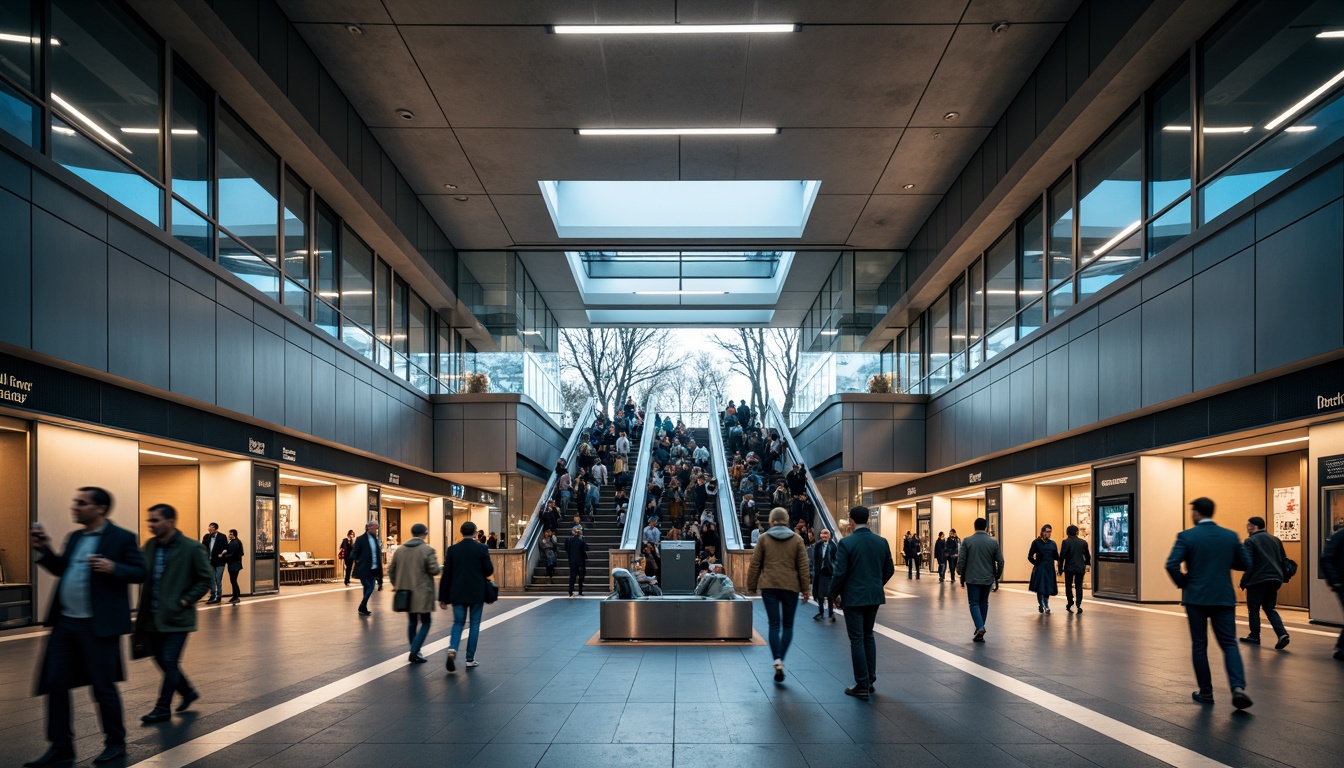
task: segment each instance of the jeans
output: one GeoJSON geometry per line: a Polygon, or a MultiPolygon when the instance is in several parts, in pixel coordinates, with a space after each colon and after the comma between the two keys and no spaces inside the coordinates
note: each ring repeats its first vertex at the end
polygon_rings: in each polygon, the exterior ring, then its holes
{"type": "Polygon", "coordinates": [[[1276,609],[1277,597],[1281,584],[1277,582],[1263,583],[1246,587],[1246,601],[1249,614],[1250,636],[1259,638],[1261,627],[1261,610],[1262,608],[1277,638],[1288,634],[1279,614],[1276,609]]]}
{"type": "Polygon", "coordinates": [[[566,514],[572,497],[572,491],[560,491],[560,511],[563,517],[566,514]]]}
{"type": "Polygon", "coordinates": [[[459,646],[463,628],[470,614],[470,625],[466,655],[466,661],[474,660],[478,640],[480,623],[484,604],[478,603],[470,605],[453,604],[453,623],[450,636],[450,649],[456,650],[459,646]]]}
{"type": "Polygon", "coordinates": [[[225,565],[216,565],[212,566],[213,574],[213,580],[211,584],[211,588],[209,600],[218,602],[221,598],[223,574],[225,569],[225,565]]]}
{"type": "Polygon", "coordinates": [[[47,739],[55,748],[73,750],[72,709],[70,691],[74,669],[82,662],[88,673],[102,728],[107,746],[124,746],[126,736],[122,706],[115,680],[120,652],[120,637],[99,638],[92,634],[91,620],[59,617],[48,638],[42,668],[47,698],[47,739]]]}
{"type": "Polygon", "coordinates": [[[1083,581],[1085,573],[1071,573],[1067,572],[1064,574],[1065,584],[1066,604],[1069,606],[1078,605],[1080,608],[1083,597],[1083,581]]]}
{"type": "Polygon", "coordinates": [[[1209,606],[1185,605],[1192,641],[1192,658],[1196,679],[1201,693],[1212,694],[1212,678],[1207,654],[1208,644],[1208,625],[1211,624],[1215,638],[1223,653],[1226,671],[1231,688],[1245,688],[1244,668],[1235,637],[1235,606],[1209,606]]]}
{"type": "Polygon", "coordinates": [[[408,616],[408,637],[410,644],[410,653],[418,656],[430,630],[431,622],[431,614],[410,612],[408,616]]]}
{"type": "Polygon", "coordinates": [[[173,632],[165,633],[155,632],[152,636],[152,646],[155,661],[164,674],[156,707],[167,708],[171,705],[173,694],[177,693],[185,696],[193,692],[193,688],[181,670],[180,665],[189,632],[173,632]]]}
{"type": "Polygon", "coordinates": [[[363,596],[358,608],[361,610],[367,610],[367,605],[377,583],[380,579],[381,574],[372,570],[368,574],[359,578],[363,591],[363,596]]]}
{"type": "Polygon", "coordinates": [[[794,619],[799,600],[798,593],[790,590],[767,588],[761,590],[762,599],[768,620],[768,637],[773,659],[783,660],[792,641],[794,619]]]}
{"type": "Polygon", "coordinates": [[[863,606],[852,606],[846,605],[843,607],[847,632],[850,643],[852,664],[856,687],[862,688],[874,684],[876,677],[876,649],[874,627],[879,605],[863,606]]]}
{"type": "Polygon", "coordinates": [[[966,588],[971,615],[977,631],[985,630],[989,606],[989,597],[992,585],[966,584],[966,588]]]}
{"type": "Polygon", "coordinates": [[[940,582],[944,581],[947,569],[947,560],[946,558],[938,560],[938,573],[940,582]]]}

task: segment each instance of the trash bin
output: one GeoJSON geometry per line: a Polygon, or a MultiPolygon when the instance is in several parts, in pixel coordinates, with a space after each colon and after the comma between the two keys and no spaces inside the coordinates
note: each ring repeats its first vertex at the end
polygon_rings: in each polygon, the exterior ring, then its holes
{"type": "Polygon", "coordinates": [[[695,546],[693,541],[671,541],[663,540],[660,545],[661,565],[660,585],[665,595],[687,594],[693,594],[696,584],[695,546]]]}

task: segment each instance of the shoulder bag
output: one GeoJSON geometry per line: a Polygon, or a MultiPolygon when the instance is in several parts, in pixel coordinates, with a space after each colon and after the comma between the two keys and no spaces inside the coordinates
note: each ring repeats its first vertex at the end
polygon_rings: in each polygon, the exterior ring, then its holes
{"type": "Polygon", "coordinates": [[[395,591],[393,601],[392,609],[396,612],[409,612],[412,591],[407,589],[400,589],[395,591]]]}
{"type": "Polygon", "coordinates": [[[491,604],[497,601],[499,597],[499,588],[492,580],[488,579],[485,581],[484,596],[484,603],[491,604]]]}

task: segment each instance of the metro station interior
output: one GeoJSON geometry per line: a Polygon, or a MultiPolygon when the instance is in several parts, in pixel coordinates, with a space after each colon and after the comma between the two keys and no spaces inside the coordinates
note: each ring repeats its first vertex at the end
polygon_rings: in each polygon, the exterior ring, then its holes
{"type": "MultiPolygon", "coordinates": [[[[645,765],[1338,766],[1344,753],[1343,605],[1321,564],[1344,519],[1344,4],[1330,0],[553,0],[0,0],[0,737],[0,765],[19,765],[45,748],[43,697],[33,693],[60,579],[35,564],[28,533],[38,523],[59,543],[73,531],[70,494],[97,485],[116,499],[109,519],[148,541],[150,505],[173,504],[182,534],[199,541],[212,523],[244,542],[239,604],[202,606],[183,664],[202,690],[201,703],[166,724],[139,727],[161,679],[151,660],[126,660],[127,765],[645,765]],[[566,333],[629,328],[671,329],[688,359],[705,333],[758,329],[792,333],[790,388],[762,399],[752,420],[783,443],[768,480],[803,465],[807,529],[852,536],[851,507],[866,506],[896,565],[878,620],[878,681],[864,702],[852,697],[846,629],[800,605],[787,682],[773,681],[764,607],[747,589],[756,520],[743,515],[725,406],[756,393],[729,389],[692,413],[669,394],[690,384],[570,397],[564,372],[578,366],[566,333]],[[643,425],[682,420],[723,487],[708,503],[717,563],[750,603],[756,637],[609,643],[599,635],[599,603],[620,591],[611,571],[637,565],[657,461],[656,426],[631,436],[627,500],[604,484],[584,525],[591,552],[578,600],[562,554],[558,576],[544,566],[543,517],[567,467],[583,464],[598,414],[620,415],[628,396],[643,425]],[[1199,496],[1217,502],[1216,523],[1239,534],[1259,516],[1299,569],[1277,592],[1291,647],[1241,645],[1254,710],[1229,710],[1214,646],[1215,706],[1191,704],[1190,634],[1167,559],[1199,496]],[[404,665],[405,629],[381,586],[365,618],[341,542],[371,521],[396,545],[421,524],[441,554],[468,521],[489,535],[500,601],[486,606],[479,668],[444,674],[452,610],[436,612],[423,666],[404,665]],[[972,646],[966,594],[932,554],[945,531],[971,535],[980,519],[1006,555],[987,643],[972,646]],[[1084,582],[1087,612],[1037,612],[1027,552],[1043,526],[1075,527],[1094,553],[1084,582]]],[[[97,707],[77,691],[74,729],[80,762],[103,744],[97,707]]]]}

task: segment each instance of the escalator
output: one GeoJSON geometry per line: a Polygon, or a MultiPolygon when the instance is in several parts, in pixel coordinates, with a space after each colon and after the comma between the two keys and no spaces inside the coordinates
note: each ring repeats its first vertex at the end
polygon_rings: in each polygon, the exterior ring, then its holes
{"type": "MultiPolygon", "coordinates": [[[[547,501],[554,495],[559,477],[553,469],[522,535],[514,547],[525,551],[525,588],[530,590],[533,586],[536,567],[540,559],[538,544],[542,535],[541,524],[541,513],[545,510],[547,501]]],[[[576,426],[572,430],[569,438],[559,457],[564,459],[567,467],[576,467],[579,447],[584,435],[595,420],[597,413],[596,399],[590,398],[574,422],[576,426]]]]}
{"type": "MultiPolygon", "coordinates": [[[[767,408],[762,421],[762,427],[767,436],[772,432],[778,432],[784,445],[780,461],[783,471],[787,473],[794,464],[806,466],[801,453],[797,448],[786,421],[775,404],[771,403],[767,408]]],[[[822,530],[829,530],[834,540],[843,535],[809,472],[805,477],[805,491],[813,510],[811,524],[818,536],[822,530]]],[[[766,482],[767,494],[777,481],[784,478],[784,474],[771,472],[766,482]]]]}

